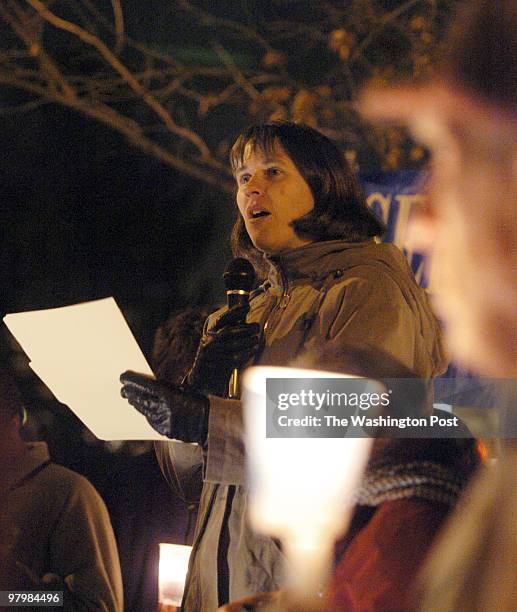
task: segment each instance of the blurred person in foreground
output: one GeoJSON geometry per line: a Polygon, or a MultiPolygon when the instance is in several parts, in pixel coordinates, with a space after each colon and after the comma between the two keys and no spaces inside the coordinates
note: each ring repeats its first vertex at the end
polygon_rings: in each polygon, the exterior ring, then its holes
{"type": "MultiPolygon", "coordinates": [[[[445,322],[450,346],[457,360],[481,374],[505,379],[501,396],[502,420],[515,436],[517,415],[516,385],[517,363],[517,0],[477,0],[464,4],[446,40],[443,56],[430,83],[418,86],[366,91],[359,106],[369,119],[408,124],[416,138],[429,147],[432,157],[428,204],[413,219],[409,240],[414,248],[431,255],[435,305],[445,322]]],[[[436,547],[423,576],[423,592],[420,602],[421,610],[515,611],[517,603],[517,452],[514,440],[508,440],[496,467],[478,475],[436,547]]]]}
{"type": "MultiPolygon", "coordinates": [[[[246,478],[241,401],[224,398],[232,370],[255,362],[265,365],[287,365],[307,352],[316,355],[323,350],[361,349],[377,376],[401,376],[408,370],[413,376],[429,379],[446,369],[446,362],[439,329],[424,292],[416,283],[402,252],[392,244],[379,244],[374,238],[384,233],[383,225],[368,208],[357,180],[341,152],[327,137],[308,126],[284,121],[251,127],[240,134],[229,156],[235,178],[238,215],[233,234],[234,255],[247,257],[266,278],[264,283],[252,293],[248,308],[222,309],[209,317],[194,364],[182,387],[174,386],[164,380],[152,381],[133,372],[121,375],[123,396],[147,417],[153,427],[169,437],[202,445],[204,452],[204,483],[184,602],[185,611],[214,611],[218,605],[249,595],[276,589],[283,584],[284,557],[277,541],[252,531],[247,516],[248,491],[246,478]]],[[[343,372],[355,365],[342,361],[343,372]]]]}
{"type": "Polygon", "coordinates": [[[6,366],[1,365],[0,373],[0,590],[47,590],[64,592],[63,610],[70,612],[101,610],[105,612],[121,612],[123,608],[122,583],[116,542],[104,502],[87,479],[68,469],[50,462],[46,442],[25,442],[21,432],[24,409],[15,381],[6,366]]]}

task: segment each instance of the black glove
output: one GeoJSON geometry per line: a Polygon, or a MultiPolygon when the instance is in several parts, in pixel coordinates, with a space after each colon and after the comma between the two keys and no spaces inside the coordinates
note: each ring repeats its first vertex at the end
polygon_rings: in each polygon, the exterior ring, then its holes
{"type": "Polygon", "coordinates": [[[146,376],[130,371],[126,371],[120,377],[120,381],[123,385],[121,391],[122,397],[126,398],[130,404],[146,417],[151,426],[159,433],[168,437],[188,442],[204,443],[207,437],[208,427],[209,402],[206,396],[193,390],[168,383],[151,379],[146,376]]]}
{"type": "Polygon", "coordinates": [[[188,385],[204,392],[220,396],[224,396],[228,387],[229,379],[233,369],[242,367],[253,357],[259,347],[260,335],[260,326],[256,323],[245,323],[245,317],[249,309],[249,305],[232,308],[223,313],[212,328],[201,338],[194,363],[186,379],[188,385]]]}

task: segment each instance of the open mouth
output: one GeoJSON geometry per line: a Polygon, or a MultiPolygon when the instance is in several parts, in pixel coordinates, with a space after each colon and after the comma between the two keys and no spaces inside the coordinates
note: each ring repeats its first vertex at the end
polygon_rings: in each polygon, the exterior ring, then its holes
{"type": "Polygon", "coordinates": [[[269,216],[271,213],[265,210],[263,210],[257,209],[250,212],[249,217],[252,219],[257,219],[262,217],[269,216]]]}

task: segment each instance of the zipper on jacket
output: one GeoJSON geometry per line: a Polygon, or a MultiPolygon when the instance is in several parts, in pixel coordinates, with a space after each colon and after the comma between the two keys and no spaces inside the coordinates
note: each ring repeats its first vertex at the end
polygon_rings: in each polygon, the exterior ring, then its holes
{"type": "Polygon", "coordinates": [[[286,308],[290,300],[290,295],[288,291],[288,283],[286,279],[280,263],[275,266],[279,272],[282,290],[282,295],[270,311],[267,316],[263,328],[263,333],[265,333],[268,327],[269,322],[273,313],[277,310],[282,310],[286,308]]]}
{"type": "Polygon", "coordinates": [[[288,292],[288,282],[286,278],[283,270],[280,264],[279,264],[278,268],[280,272],[282,288],[283,289],[283,293],[278,305],[279,309],[285,309],[288,304],[290,299],[290,295],[288,292]]]}

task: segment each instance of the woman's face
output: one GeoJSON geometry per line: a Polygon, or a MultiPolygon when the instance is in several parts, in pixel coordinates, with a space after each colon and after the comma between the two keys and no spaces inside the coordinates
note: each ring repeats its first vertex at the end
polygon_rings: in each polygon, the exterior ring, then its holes
{"type": "Polygon", "coordinates": [[[235,174],[238,188],[237,195],[237,204],[244,221],[246,229],[255,247],[261,251],[270,254],[275,254],[310,243],[312,240],[298,236],[291,225],[293,221],[309,213],[314,207],[314,200],[311,189],[281,145],[277,143],[272,152],[267,153],[258,148],[246,147],[242,165],[236,169],[235,174]]]}

